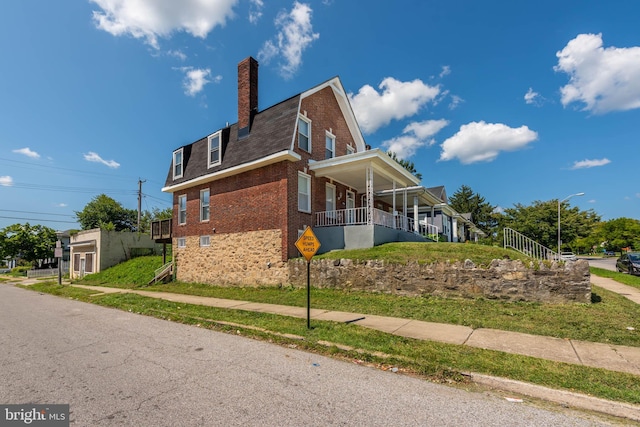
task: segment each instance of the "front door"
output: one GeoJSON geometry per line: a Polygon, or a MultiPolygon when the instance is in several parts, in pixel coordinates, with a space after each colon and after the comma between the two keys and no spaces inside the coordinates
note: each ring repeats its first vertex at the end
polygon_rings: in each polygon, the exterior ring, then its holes
{"type": "Polygon", "coordinates": [[[86,269],[86,260],[85,258],[81,258],[80,263],[80,278],[84,277],[86,269]]]}
{"type": "Polygon", "coordinates": [[[351,191],[347,191],[346,194],[346,223],[349,224],[353,224],[355,221],[355,194],[351,191]]]}

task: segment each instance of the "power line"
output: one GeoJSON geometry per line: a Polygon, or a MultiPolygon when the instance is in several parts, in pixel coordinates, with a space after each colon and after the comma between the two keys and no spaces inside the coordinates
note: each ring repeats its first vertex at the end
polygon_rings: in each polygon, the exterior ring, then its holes
{"type": "Polygon", "coordinates": [[[55,219],[55,220],[42,219],[32,218],[16,217],[4,216],[0,216],[0,218],[9,219],[14,219],[32,221],[47,222],[66,223],[77,224],[77,221],[71,221],[59,220],[55,219]]]}
{"type": "Polygon", "coordinates": [[[12,163],[16,163],[28,166],[21,166],[21,169],[50,169],[63,172],[68,174],[70,172],[77,174],[86,175],[92,175],[97,176],[108,177],[111,179],[121,179],[129,181],[135,178],[129,177],[121,175],[120,176],[111,174],[92,171],[86,171],[60,167],[40,164],[35,164],[31,162],[27,162],[2,158],[0,156],[0,161],[12,163]]]}
{"type": "Polygon", "coordinates": [[[74,215],[66,214],[62,214],[50,213],[42,212],[24,211],[16,210],[0,209],[0,211],[6,212],[23,213],[31,214],[44,215],[58,216],[69,217],[74,217],[74,215]]]}

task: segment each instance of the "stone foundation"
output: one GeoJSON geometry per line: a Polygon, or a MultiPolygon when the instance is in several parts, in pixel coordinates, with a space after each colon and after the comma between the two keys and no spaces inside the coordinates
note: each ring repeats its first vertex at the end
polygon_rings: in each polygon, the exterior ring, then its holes
{"type": "MultiPolygon", "coordinates": [[[[426,294],[453,297],[483,298],[510,301],[525,301],[547,303],[591,303],[591,290],[589,266],[587,261],[582,260],[548,264],[538,263],[525,266],[520,260],[493,260],[488,268],[478,267],[470,261],[451,263],[438,263],[427,265],[412,263],[405,265],[386,263],[382,261],[361,261],[343,260],[313,260],[311,266],[311,285],[315,287],[359,290],[417,296],[426,294]]],[[[306,286],[306,260],[289,260],[289,282],[295,286],[306,286]]]]}
{"type": "Polygon", "coordinates": [[[186,237],[186,248],[178,248],[175,239],[173,243],[176,272],[176,279],[180,281],[204,283],[216,285],[240,285],[247,286],[276,285],[288,283],[288,268],[287,263],[282,261],[282,234],[280,230],[263,230],[251,232],[222,234],[214,234],[210,236],[210,247],[199,247],[199,236],[186,237]]]}

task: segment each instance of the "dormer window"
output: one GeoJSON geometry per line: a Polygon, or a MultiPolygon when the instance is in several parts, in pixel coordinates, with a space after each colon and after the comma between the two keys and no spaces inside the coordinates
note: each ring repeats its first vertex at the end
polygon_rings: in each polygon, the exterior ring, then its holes
{"type": "Polygon", "coordinates": [[[173,152],[173,178],[174,180],[182,177],[183,175],[183,150],[181,147],[180,149],[173,152]]]}
{"type": "Polygon", "coordinates": [[[310,120],[305,117],[299,115],[298,126],[298,147],[308,152],[311,152],[311,124],[310,120]]]}
{"type": "Polygon", "coordinates": [[[213,134],[208,137],[208,168],[219,165],[221,162],[221,132],[216,132],[218,133],[213,134]]]}

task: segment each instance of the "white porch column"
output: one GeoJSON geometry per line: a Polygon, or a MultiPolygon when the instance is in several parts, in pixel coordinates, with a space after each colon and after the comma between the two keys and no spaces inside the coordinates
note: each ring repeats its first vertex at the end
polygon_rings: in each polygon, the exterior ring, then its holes
{"type": "Polygon", "coordinates": [[[452,242],[458,242],[458,233],[457,218],[453,217],[452,218],[452,242]]]}
{"type": "Polygon", "coordinates": [[[419,223],[418,202],[418,197],[414,195],[413,202],[413,208],[414,228],[414,232],[419,235],[419,223]]]}
{"type": "Polygon", "coordinates": [[[409,231],[408,228],[407,206],[407,193],[406,186],[403,190],[403,208],[402,225],[402,229],[405,231],[409,231]]]}
{"type": "Polygon", "coordinates": [[[393,226],[394,230],[397,226],[397,219],[396,215],[397,211],[396,204],[396,182],[394,179],[393,183],[392,192],[392,199],[393,197],[392,204],[392,210],[393,226]]]}
{"type": "Polygon", "coordinates": [[[373,168],[370,166],[366,168],[366,184],[367,204],[366,209],[367,207],[367,225],[373,225],[373,168]]]}

